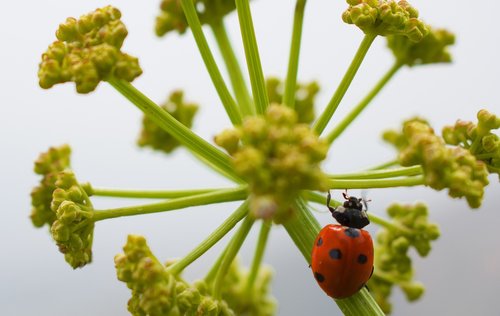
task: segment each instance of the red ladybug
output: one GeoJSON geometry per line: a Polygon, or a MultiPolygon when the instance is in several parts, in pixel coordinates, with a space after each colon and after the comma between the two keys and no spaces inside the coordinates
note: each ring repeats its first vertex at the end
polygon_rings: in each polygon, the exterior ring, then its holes
{"type": "Polygon", "coordinates": [[[369,223],[368,218],[362,204],[363,200],[344,194],[345,201],[343,206],[335,208],[330,207],[330,192],[327,199],[327,205],[333,215],[342,225],[330,224],[324,227],[318,235],[313,246],[311,266],[315,279],[328,296],[338,299],[346,298],[354,294],[364,287],[373,272],[373,242],[369,233],[361,228],[369,223]]]}

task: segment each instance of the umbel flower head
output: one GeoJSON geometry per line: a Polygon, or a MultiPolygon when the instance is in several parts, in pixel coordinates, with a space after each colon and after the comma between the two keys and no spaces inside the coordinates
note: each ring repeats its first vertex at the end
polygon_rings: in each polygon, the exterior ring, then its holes
{"type": "Polygon", "coordinates": [[[429,32],[421,41],[417,42],[412,41],[408,37],[400,35],[395,35],[387,36],[387,40],[388,46],[392,51],[398,63],[409,66],[422,65],[434,63],[449,63],[452,59],[448,47],[449,46],[455,43],[455,35],[445,29],[435,29],[428,26],[429,32]]]}
{"type": "MultiPolygon", "coordinates": [[[[165,131],[152,121],[148,116],[143,116],[142,129],[138,141],[138,145],[142,147],[150,147],[154,149],[169,153],[176,149],[180,144],[172,135],[165,131]]],[[[198,109],[198,105],[193,103],[189,103],[184,100],[184,93],[180,89],[171,93],[168,100],[160,106],[186,127],[191,128],[193,119],[198,109]]]]}
{"type": "Polygon", "coordinates": [[[249,275],[249,271],[241,266],[237,257],[233,262],[223,284],[222,296],[234,312],[238,315],[248,315],[271,316],[276,314],[276,300],[271,294],[271,289],[272,271],[270,267],[263,265],[259,267],[259,271],[252,287],[248,291],[247,284],[249,275]]]}
{"type": "Polygon", "coordinates": [[[51,204],[51,209],[56,214],[56,219],[51,226],[51,233],[58,246],[60,251],[65,255],[65,260],[74,268],[82,267],[92,261],[92,247],[94,223],[92,219],[94,212],[90,201],[87,195],[78,182],[73,172],[67,170],[59,173],[55,184],[56,189],[53,192],[53,198],[51,204]]]}
{"type": "Polygon", "coordinates": [[[51,208],[52,194],[56,187],[55,183],[57,179],[57,174],[70,167],[70,162],[71,148],[67,145],[63,145],[58,147],[52,147],[46,152],[40,154],[40,155],[34,164],[34,170],[36,174],[43,175],[39,185],[32,190],[31,195],[31,200],[32,208],[30,217],[34,226],[41,227],[45,225],[51,226],[56,219],[56,215],[51,208]]]}
{"type": "MultiPolygon", "coordinates": [[[[184,34],[187,29],[189,27],[179,0],[162,0],[160,7],[161,11],[156,20],[155,31],[158,36],[162,36],[172,31],[176,31],[180,34],[184,34]]],[[[204,24],[211,24],[219,21],[226,15],[236,9],[235,0],[193,0],[201,23],[204,24]]]]}
{"type": "MultiPolygon", "coordinates": [[[[302,83],[298,83],[296,87],[296,97],[294,107],[295,111],[297,112],[298,122],[310,124],[314,119],[315,115],[314,106],[315,99],[320,89],[319,84],[315,81],[306,84],[302,83]]],[[[284,83],[278,78],[271,77],[266,79],[266,85],[269,101],[271,103],[283,104],[284,83]]]]}
{"type": "Polygon", "coordinates": [[[214,300],[209,294],[207,285],[203,282],[196,282],[192,285],[188,284],[179,277],[172,274],[158,260],[153,254],[148,246],[143,236],[129,235],[126,244],[123,249],[125,253],[115,256],[115,263],[118,279],[126,283],[132,291],[132,296],[128,303],[128,309],[132,315],[201,315],[228,316],[235,315],[224,300],[214,300]]]}
{"type": "Polygon", "coordinates": [[[215,142],[226,150],[232,156],[235,170],[249,185],[252,196],[250,206],[251,213],[257,218],[273,219],[278,223],[282,222],[288,218],[291,203],[301,190],[307,189],[314,190],[326,190],[326,177],[320,169],[320,162],[325,159],[327,152],[327,145],[305,124],[299,124],[296,112],[289,108],[278,104],[271,104],[264,115],[247,118],[242,125],[234,129],[225,130],[215,138],[215,142]]]}
{"type": "Polygon", "coordinates": [[[489,172],[498,174],[500,178],[500,140],[499,136],[491,132],[500,128],[500,118],[484,109],[478,112],[477,116],[478,122],[474,123],[469,121],[458,120],[454,126],[447,126],[443,128],[442,134],[444,139],[447,144],[468,148],[475,156],[479,160],[485,163],[489,172]]]}
{"type": "Polygon", "coordinates": [[[424,292],[424,288],[422,284],[413,280],[414,272],[411,259],[408,254],[409,249],[413,247],[421,257],[427,256],[431,249],[431,242],[437,239],[440,234],[439,229],[437,225],[428,221],[428,208],[422,203],[417,203],[413,205],[407,205],[393,204],[388,209],[388,213],[392,220],[388,226],[381,229],[377,234],[375,249],[375,272],[369,282],[369,287],[371,291],[381,308],[388,314],[391,310],[391,305],[388,299],[394,285],[400,286],[409,301],[413,301],[419,299],[424,292]]]}
{"type": "Polygon", "coordinates": [[[142,71],[136,58],[121,52],[121,47],[128,33],[127,29],[120,19],[121,15],[119,10],[111,6],[107,6],[96,10],[77,19],[73,18],[68,18],[65,23],[61,24],[56,33],[57,41],[53,42],[42,56],[38,74],[40,86],[45,89],[50,88],[56,84],[67,82],[74,82],[78,93],[88,93],[94,90],[101,80],[105,80],[111,76],[131,82],[142,73],[142,71]]]}
{"type": "Polygon", "coordinates": [[[467,149],[460,147],[450,147],[446,145],[442,138],[434,134],[433,129],[423,119],[413,119],[406,121],[403,125],[402,132],[394,131],[386,131],[383,136],[385,140],[397,147],[399,151],[399,163],[403,166],[421,165],[424,173],[425,184],[437,190],[448,188],[450,196],[456,198],[465,197],[470,207],[474,208],[478,208],[481,204],[484,192],[484,187],[489,183],[487,178],[488,174],[486,164],[479,160],[467,149]]]}
{"type": "Polygon", "coordinates": [[[428,27],[419,18],[418,11],[410,5],[407,1],[403,0],[397,2],[393,0],[346,0],[350,7],[343,13],[342,18],[345,23],[357,25],[365,34],[388,36],[389,35],[402,35],[407,37],[412,41],[417,42],[423,39],[428,34],[428,27]]]}

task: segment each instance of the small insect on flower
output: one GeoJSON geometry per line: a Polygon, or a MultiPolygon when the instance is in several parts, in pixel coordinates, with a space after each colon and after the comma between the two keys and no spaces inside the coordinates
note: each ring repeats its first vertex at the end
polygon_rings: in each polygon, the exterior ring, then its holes
{"type": "Polygon", "coordinates": [[[340,224],[328,224],[319,233],[313,245],[311,266],[314,276],[319,285],[328,296],[338,299],[347,298],[362,289],[373,273],[373,256],[374,252],[372,239],[368,232],[362,228],[369,224],[365,205],[366,201],[360,198],[350,197],[344,192],[345,203],[335,208],[330,207],[330,194],[328,192],[327,205],[333,216],[340,224]]]}

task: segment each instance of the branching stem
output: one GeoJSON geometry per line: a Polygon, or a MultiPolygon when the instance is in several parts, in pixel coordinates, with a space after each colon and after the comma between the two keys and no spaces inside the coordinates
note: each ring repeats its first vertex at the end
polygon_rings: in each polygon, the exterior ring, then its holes
{"type": "MultiPolygon", "coordinates": [[[[260,57],[251,13],[250,9],[249,0],[235,0],[237,9],[241,32],[247,63],[252,89],[257,114],[264,114],[269,102],[260,57]]],[[[190,0],[182,0],[186,2],[190,0]]]]}
{"type": "Polygon", "coordinates": [[[378,82],[373,88],[349,113],[342,121],[338,123],[335,127],[325,138],[328,143],[332,144],[344,131],[358,116],[370,103],[397,72],[403,65],[397,61],[382,78],[378,82]]]}
{"type": "Polygon", "coordinates": [[[177,262],[167,268],[170,272],[176,275],[180,274],[186,267],[196,260],[211,248],[231,230],[237,223],[243,219],[248,212],[248,201],[246,201],[230,216],[211,234],[201,243],[187,255],[177,262]]]}
{"type": "Polygon", "coordinates": [[[205,36],[203,32],[202,27],[195,8],[193,0],[180,0],[187,20],[191,30],[206,67],[212,80],[213,84],[228,115],[233,125],[239,125],[242,121],[241,115],[238,107],[231,95],[216,63],[205,36]]]}
{"type": "Polygon", "coordinates": [[[125,216],[131,216],[154,213],[175,210],[188,207],[219,203],[242,200],[246,198],[247,194],[247,186],[237,188],[206,193],[191,196],[172,199],[162,202],[150,204],[112,209],[102,210],[96,210],[93,217],[93,221],[97,221],[125,216]]]}
{"type": "Polygon", "coordinates": [[[351,83],[370,47],[377,35],[370,34],[366,34],[363,39],[350,65],[337,89],[323,112],[313,126],[313,130],[319,135],[323,132],[340,103],[351,83]]]}
{"type": "Polygon", "coordinates": [[[295,12],[294,16],[292,36],[287,74],[283,98],[283,103],[289,107],[294,108],[295,104],[296,87],[301,43],[304,15],[305,7],[307,0],[297,0],[295,7],[295,12]]]}
{"type": "Polygon", "coordinates": [[[223,20],[222,19],[215,22],[210,25],[227,69],[237,102],[240,108],[243,118],[250,115],[254,115],[255,111],[252,99],[248,89],[239,63],[226,30],[223,20]]]}

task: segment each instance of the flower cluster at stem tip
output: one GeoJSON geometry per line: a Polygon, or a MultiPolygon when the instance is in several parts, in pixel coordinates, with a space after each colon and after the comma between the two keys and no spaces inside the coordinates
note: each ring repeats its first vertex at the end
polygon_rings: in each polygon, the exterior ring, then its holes
{"type": "MultiPolygon", "coordinates": [[[[298,83],[296,89],[296,96],[294,110],[297,112],[298,122],[308,124],[312,123],[315,117],[314,105],[315,99],[320,90],[320,85],[315,81],[307,83],[298,83]]],[[[268,94],[269,102],[272,103],[283,104],[283,99],[284,85],[283,81],[274,77],[266,79],[266,86],[268,94]]]]}
{"type": "Polygon", "coordinates": [[[137,58],[121,52],[120,49],[128,33],[127,29],[120,19],[121,15],[119,10],[111,6],[103,8],[82,16],[78,19],[68,18],[65,23],[61,24],[56,33],[57,41],[51,44],[42,57],[38,73],[40,87],[47,89],[59,83],[70,82],[75,82],[78,93],[88,93],[94,90],[101,80],[105,80],[111,76],[128,81],[132,81],[142,73],[137,58]]]}
{"type": "MultiPolygon", "coordinates": [[[[152,121],[149,117],[145,115],[142,122],[142,129],[137,144],[142,147],[147,147],[167,153],[171,152],[180,146],[180,143],[169,133],[165,131],[152,121]]],[[[187,127],[191,128],[194,117],[198,110],[198,105],[184,101],[184,91],[178,90],[171,93],[168,100],[161,105],[162,109],[169,113],[173,117],[187,127]]]]}
{"type": "Polygon", "coordinates": [[[386,313],[391,313],[391,304],[388,300],[394,285],[398,285],[403,291],[410,302],[419,299],[424,292],[424,288],[422,284],[413,280],[414,272],[408,252],[412,246],[422,258],[427,256],[431,249],[431,242],[437,239],[440,234],[438,226],[436,224],[428,222],[428,208],[422,203],[417,203],[413,205],[407,205],[393,204],[387,209],[388,214],[392,220],[378,231],[375,246],[375,262],[376,270],[369,282],[368,285],[379,305],[386,313]]]}
{"type": "MultiPolygon", "coordinates": [[[[188,24],[181,6],[180,1],[176,0],[162,0],[160,7],[161,11],[156,20],[155,31],[158,36],[162,36],[169,33],[169,32],[176,31],[180,34],[184,34],[188,28],[188,24]]],[[[201,24],[210,24],[220,20],[226,15],[231,12],[236,8],[234,0],[195,0],[195,5],[201,24]]]]}
{"type": "Polygon", "coordinates": [[[320,164],[326,157],[328,147],[326,143],[320,140],[314,132],[305,124],[298,123],[297,113],[288,107],[277,104],[271,104],[264,116],[255,116],[247,118],[242,125],[233,129],[227,129],[215,137],[215,142],[226,150],[233,158],[233,164],[236,171],[249,185],[252,193],[250,209],[255,218],[272,219],[277,223],[281,223],[290,217],[290,204],[298,195],[300,190],[308,189],[326,191],[326,175],[320,170],[320,164]]]}
{"type": "Polygon", "coordinates": [[[448,188],[450,197],[458,198],[465,197],[470,207],[478,208],[481,204],[484,193],[484,189],[488,184],[488,170],[484,162],[477,159],[471,151],[459,146],[447,146],[444,140],[438,136],[425,120],[416,118],[405,121],[401,132],[393,130],[386,131],[383,136],[386,141],[394,145],[399,151],[398,162],[403,166],[421,165],[423,169],[425,184],[437,190],[448,188]]]}
{"type": "Polygon", "coordinates": [[[418,11],[410,5],[407,1],[403,0],[397,2],[392,0],[347,0],[349,7],[342,15],[343,21],[349,24],[354,24],[360,28],[364,33],[371,35],[380,35],[384,36],[391,35],[403,35],[415,42],[422,40],[428,33],[428,28],[422,21],[418,19],[419,15],[418,11]]]}
{"type": "Polygon", "coordinates": [[[429,32],[421,41],[417,42],[412,41],[407,36],[395,35],[387,36],[388,47],[390,48],[394,55],[398,64],[411,66],[435,63],[448,63],[452,60],[450,52],[448,50],[448,46],[455,44],[455,35],[445,29],[436,29],[428,26],[429,32]]]}
{"type": "Polygon", "coordinates": [[[259,275],[259,286],[249,295],[244,291],[246,279],[246,274],[235,259],[226,277],[228,281],[223,283],[222,300],[213,298],[210,289],[210,281],[200,280],[190,284],[185,281],[178,275],[172,273],[167,269],[172,263],[164,265],[155,257],[148,246],[143,236],[129,235],[123,253],[115,256],[115,263],[118,279],[126,283],[132,292],[132,296],[128,303],[128,309],[134,315],[149,315],[153,316],[172,315],[211,315],[215,316],[244,315],[260,315],[264,316],[273,315],[275,310],[275,301],[269,294],[270,271],[266,269],[262,269],[259,275]]]}

